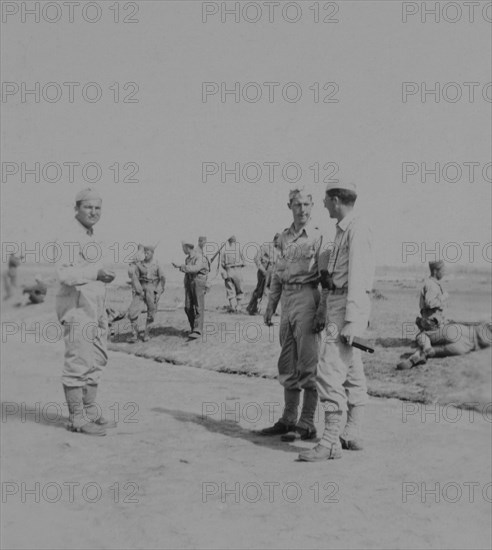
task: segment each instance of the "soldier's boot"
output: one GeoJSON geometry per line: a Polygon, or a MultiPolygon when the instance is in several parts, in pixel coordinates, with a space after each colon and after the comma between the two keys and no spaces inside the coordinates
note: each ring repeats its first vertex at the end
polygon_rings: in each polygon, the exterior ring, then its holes
{"type": "Polygon", "coordinates": [[[229,306],[228,311],[231,313],[236,312],[237,308],[237,302],[236,298],[232,298],[230,299],[229,300],[229,306]]]}
{"type": "Polygon", "coordinates": [[[241,296],[237,296],[236,299],[236,306],[235,310],[236,312],[240,312],[242,311],[241,306],[242,297],[241,296]]]}
{"type": "Polygon", "coordinates": [[[83,401],[85,417],[92,422],[107,429],[110,428],[116,428],[117,424],[115,421],[107,419],[103,417],[101,408],[96,401],[98,385],[86,385],[83,389],[83,401]]]}
{"type": "Polygon", "coordinates": [[[147,319],[143,337],[143,341],[146,342],[150,340],[150,328],[152,321],[151,321],[148,319],[147,319]]]}
{"type": "Polygon", "coordinates": [[[83,396],[83,391],[81,387],[70,387],[64,386],[65,397],[69,411],[69,422],[67,426],[68,430],[89,435],[100,436],[105,436],[106,432],[104,427],[90,421],[86,416],[84,411],[83,396]]]}
{"type": "Polygon", "coordinates": [[[130,338],[126,341],[129,343],[136,343],[138,340],[139,333],[138,326],[138,322],[131,322],[131,334],[130,338]]]}
{"type": "Polygon", "coordinates": [[[264,429],[259,432],[261,435],[270,436],[286,434],[294,431],[296,426],[298,411],[300,400],[300,390],[292,390],[284,388],[284,409],[282,417],[279,421],[272,426],[264,429]]]}
{"type": "Polygon", "coordinates": [[[339,440],[340,428],[340,423],[342,414],[341,411],[331,412],[333,411],[325,411],[325,426],[322,438],[317,446],[310,450],[301,452],[298,457],[300,461],[317,462],[332,459],[338,459],[342,457],[342,448],[339,440]]]}
{"type": "Polygon", "coordinates": [[[360,426],[361,426],[364,414],[364,407],[360,405],[354,406],[349,404],[348,409],[346,425],[340,438],[342,449],[358,451],[363,450],[363,444],[360,435],[360,426]]]}
{"type": "Polygon", "coordinates": [[[314,418],[318,402],[318,391],[314,388],[304,389],[303,404],[299,421],[293,430],[284,435],[280,436],[283,441],[308,440],[315,439],[317,434],[314,424],[314,418]]]}

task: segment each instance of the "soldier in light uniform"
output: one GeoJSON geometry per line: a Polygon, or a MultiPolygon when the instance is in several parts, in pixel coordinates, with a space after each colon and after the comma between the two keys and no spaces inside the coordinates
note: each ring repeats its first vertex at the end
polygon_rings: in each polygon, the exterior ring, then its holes
{"type": "Polygon", "coordinates": [[[105,249],[103,243],[94,235],[94,226],[101,217],[102,199],[95,189],[87,188],[78,193],[75,199],[75,218],[71,224],[57,241],[58,247],[62,252],[57,262],[57,270],[60,286],[56,299],[56,313],[64,330],[65,358],[62,376],[62,382],[69,411],[69,430],[92,435],[106,435],[105,429],[116,426],[115,422],[110,421],[101,416],[99,407],[96,402],[97,390],[103,370],[108,360],[106,344],[108,324],[105,305],[106,285],[114,280],[116,274],[105,266],[105,249]]]}
{"type": "Polygon", "coordinates": [[[18,267],[23,257],[19,257],[12,253],[8,256],[8,266],[7,270],[3,275],[5,293],[4,300],[8,300],[9,298],[13,296],[14,292],[17,287],[17,273],[18,267]]]}
{"type": "MultiPolygon", "coordinates": [[[[205,296],[207,289],[207,279],[210,268],[209,262],[203,252],[203,246],[199,246],[196,251],[192,242],[184,240],[182,244],[183,251],[186,256],[185,263],[181,265],[173,263],[172,265],[184,273],[185,301],[185,311],[192,331],[188,334],[190,339],[198,339],[203,333],[203,329],[205,306],[205,296]]],[[[202,237],[202,245],[205,244],[206,239],[202,237]]]]}
{"type": "Polygon", "coordinates": [[[229,301],[229,312],[239,312],[243,295],[242,284],[243,280],[242,275],[242,269],[245,264],[235,236],[231,236],[227,241],[226,245],[222,253],[221,266],[221,275],[224,280],[226,291],[226,296],[229,301]]]}
{"type": "Polygon", "coordinates": [[[426,363],[428,358],[462,355],[481,348],[490,347],[492,339],[492,326],[491,322],[459,323],[446,320],[444,312],[449,296],[448,292],[444,290],[440,281],[445,273],[445,264],[442,260],[429,262],[430,276],[424,283],[419,299],[420,315],[416,320],[416,324],[420,331],[416,337],[418,349],[414,354],[397,365],[397,370],[405,370],[426,363]]]}
{"type": "Polygon", "coordinates": [[[313,205],[312,196],[296,188],[290,192],[288,207],[292,211],[293,221],[292,225],[281,233],[279,240],[280,254],[272,276],[269,299],[264,316],[265,323],[270,326],[279,301],[281,301],[280,338],[281,350],[278,362],[279,382],[284,388],[284,407],[282,417],[273,426],[260,431],[260,435],[271,436],[280,435],[283,441],[292,441],[298,439],[312,439],[316,437],[314,417],[318,401],[316,385],[316,368],[318,360],[319,336],[318,319],[324,320],[326,312],[317,309],[320,303],[318,262],[323,239],[320,231],[311,220],[311,212],[313,205]],[[302,411],[298,419],[302,391],[303,395],[302,411]]]}
{"type": "Polygon", "coordinates": [[[271,279],[274,267],[278,258],[278,243],[280,236],[278,232],[274,237],[272,243],[265,243],[261,245],[255,257],[255,263],[257,267],[257,284],[252,294],[247,310],[250,315],[256,315],[258,312],[258,305],[261,301],[265,292],[265,290],[270,288],[271,279]]]}
{"type": "Polygon", "coordinates": [[[154,322],[158,303],[165,289],[166,280],[163,272],[159,264],[154,258],[155,246],[147,245],[142,245],[144,259],[135,261],[129,269],[129,273],[131,281],[133,298],[128,311],[128,317],[131,323],[132,335],[128,341],[130,343],[135,343],[139,338],[138,318],[145,304],[147,308],[147,315],[143,341],[148,341],[150,338],[149,333],[151,324],[154,322]]]}
{"type": "Polygon", "coordinates": [[[357,196],[355,183],[340,183],[327,185],[324,203],[331,218],[337,219],[336,234],[332,249],[329,254],[327,270],[321,273],[322,302],[326,302],[326,330],[323,334],[317,372],[317,386],[321,404],[325,414],[325,426],[322,438],[316,448],[300,453],[299,459],[305,461],[319,461],[341,457],[341,449],[361,450],[362,444],[358,434],[367,398],[366,384],[360,350],[351,347],[354,336],[362,336],[367,327],[370,310],[370,295],[374,273],[374,263],[372,251],[372,233],[368,226],[353,210],[357,196]],[[342,415],[347,410],[347,422],[343,433],[340,438],[340,423],[342,415]]]}

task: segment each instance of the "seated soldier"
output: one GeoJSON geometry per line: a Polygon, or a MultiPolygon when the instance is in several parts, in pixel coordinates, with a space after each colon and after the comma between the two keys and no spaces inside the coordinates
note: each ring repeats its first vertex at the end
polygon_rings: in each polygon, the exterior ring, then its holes
{"type": "Polygon", "coordinates": [[[459,323],[445,319],[444,311],[449,294],[442,287],[440,282],[445,272],[445,265],[443,261],[429,262],[430,276],[425,282],[420,295],[420,315],[416,320],[416,324],[420,331],[416,337],[418,349],[414,354],[397,365],[397,370],[405,370],[427,362],[428,357],[442,357],[462,355],[481,348],[490,347],[492,339],[492,322],[459,323]]]}

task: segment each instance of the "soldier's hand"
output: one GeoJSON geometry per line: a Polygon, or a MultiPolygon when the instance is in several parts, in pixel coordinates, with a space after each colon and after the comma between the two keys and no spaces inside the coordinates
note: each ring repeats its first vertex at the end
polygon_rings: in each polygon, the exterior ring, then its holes
{"type": "Polygon", "coordinates": [[[111,270],[105,269],[99,269],[98,273],[97,274],[97,280],[102,282],[104,283],[108,283],[112,282],[115,278],[115,272],[111,270]]]}
{"type": "Polygon", "coordinates": [[[320,332],[325,328],[326,324],[326,311],[323,307],[323,309],[318,309],[314,317],[312,329],[314,333],[318,333],[320,332]]]}
{"type": "Polygon", "coordinates": [[[344,343],[350,345],[352,345],[354,337],[356,336],[355,331],[354,323],[348,322],[346,322],[344,326],[340,332],[340,340],[344,343]]]}
{"type": "Polygon", "coordinates": [[[269,306],[267,306],[264,315],[264,321],[267,326],[272,326],[273,324],[271,320],[272,317],[274,313],[273,308],[269,306]]]}
{"type": "Polygon", "coordinates": [[[173,262],[172,262],[172,266],[175,268],[179,268],[181,266],[177,264],[173,262]]]}

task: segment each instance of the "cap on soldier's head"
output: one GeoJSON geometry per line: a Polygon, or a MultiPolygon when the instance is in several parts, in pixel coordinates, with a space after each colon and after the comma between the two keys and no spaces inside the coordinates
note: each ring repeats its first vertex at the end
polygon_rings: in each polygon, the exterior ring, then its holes
{"type": "Polygon", "coordinates": [[[193,240],[189,239],[185,239],[181,241],[182,246],[188,246],[192,248],[194,248],[194,244],[193,240]]]}
{"type": "Polygon", "coordinates": [[[445,264],[443,260],[439,260],[437,261],[433,261],[429,262],[429,266],[430,270],[434,270],[441,269],[445,266],[445,264]]]}
{"type": "Polygon", "coordinates": [[[142,245],[143,249],[145,250],[149,250],[153,252],[155,250],[156,246],[154,245],[144,245],[146,244],[142,245]]]}
{"type": "Polygon", "coordinates": [[[86,200],[101,200],[102,202],[102,198],[99,194],[96,189],[92,188],[86,188],[78,192],[75,198],[75,202],[77,203],[86,200]]]}
{"type": "Polygon", "coordinates": [[[336,182],[331,182],[327,184],[326,189],[325,191],[328,192],[332,190],[339,189],[354,192],[357,196],[357,187],[355,183],[351,181],[340,181],[336,182]]]}
{"type": "Polygon", "coordinates": [[[230,243],[232,243],[236,242],[236,237],[235,235],[231,235],[228,239],[229,244],[230,243]]]}
{"type": "Polygon", "coordinates": [[[205,236],[199,236],[198,238],[198,242],[199,244],[203,244],[207,242],[207,237],[205,236]]]}

